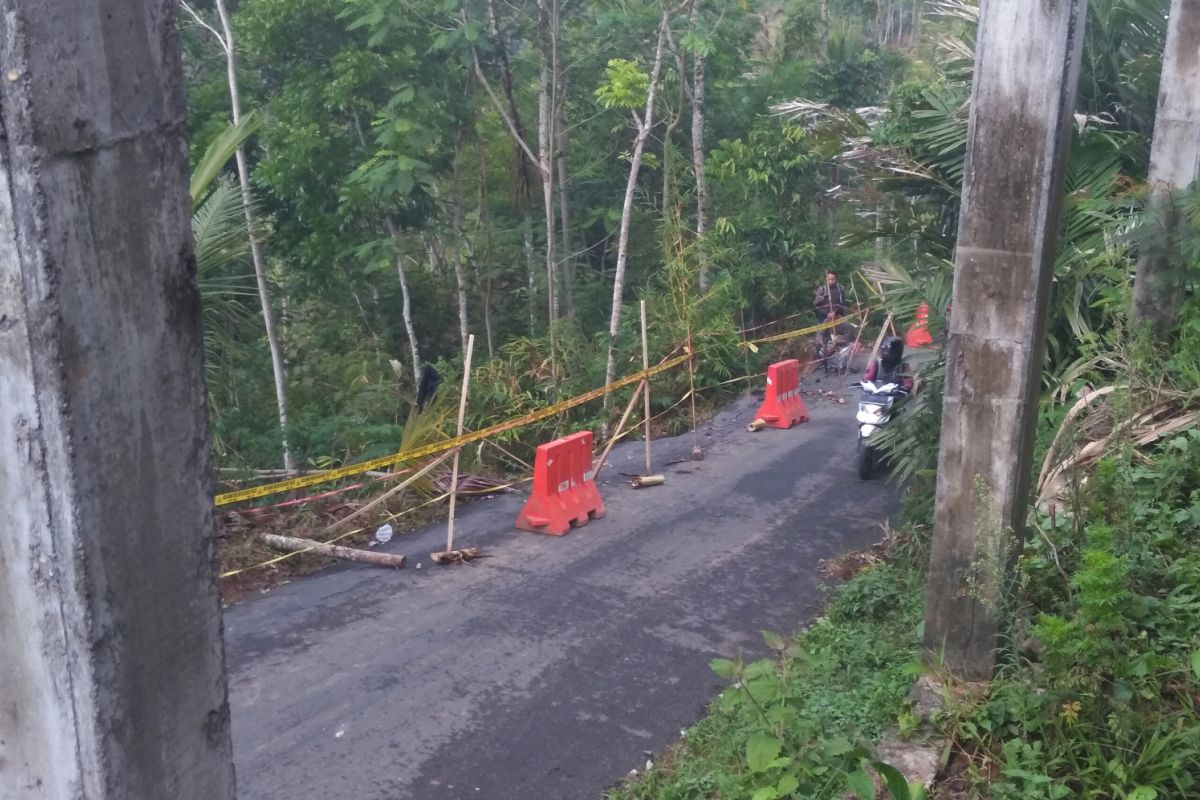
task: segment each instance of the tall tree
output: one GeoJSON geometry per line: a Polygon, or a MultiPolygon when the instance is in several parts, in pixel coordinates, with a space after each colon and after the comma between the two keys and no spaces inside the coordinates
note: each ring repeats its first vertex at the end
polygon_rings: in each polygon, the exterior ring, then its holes
{"type": "Polygon", "coordinates": [[[469,324],[467,298],[468,291],[464,261],[464,255],[466,248],[466,237],[464,223],[463,199],[461,185],[461,162],[463,153],[462,132],[462,124],[456,123],[453,135],[454,154],[453,159],[451,185],[451,220],[453,237],[452,260],[455,275],[459,325],[463,351],[465,353],[469,336],[469,324]]]}
{"type": "MultiPolygon", "coordinates": [[[[709,260],[702,240],[707,230],[710,200],[706,176],[705,132],[706,122],[706,62],[707,41],[698,36],[701,20],[701,0],[694,0],[691,12],[692,31],[697,43],[692,47],[693,69],[691,88],[692,116],[691,134],[692,142],[692,156],[696,198],[696,210],[695,227],[697,239],[701,240],[699,285],[702,290],[707,290],[711,281],[709,260]]],[[[827,13],[827,6],[822,7],[827,13]]]]}
{"type": "Polygon", "coordinates": [[[1176,324],[1186,287],[1186,269],[1177,247],[1182,217],[1178,204],[1179,193],[1193,186],[1200,177],[1200,57],[1196,54],[1200,43],[1200,4],[1186,0],[1172,0],[1151,153],[1149,176],[1150,197],[1148,207],[1152,211],[1151,232],[1137,265],[1132,306],[1134,322],[1149,326],[1159,337],[1165,336],[1176,324]]]}
{"type": "MultiPolygon", "coordinates": [[[[661,76],[663,57],[670,18],[668,10],[664,8],[658,26],[653,65],[649,78],[644,83],[645,97],[643,114],[639,115],[635,106],[637,88],[643,85],[639,77],[644,77],[633,63],[616,60],[609,62],[608,83],[597,90],[602,104],[611,107],[629,109],[635,126],[635,134],[620,221],[609,330],[605,377],[606,385],[614,380],[616,372],[616,343],[619,336],[626,267],[628,258],[629,234],[633,211],[635,193],[647,139],[654,125],[655,104],[661,76]]],[[[611,395],[605,395],[606,404],[611,395]]]]}
{"type": "MultiPolygon", "coordinates": [[[[239,182],[243,198],[243,211],[249,235],[251,255],[263,317],[264,326],[271,360],[285,471],[295,471],[295,463],[288,439],[288,397],[285,361],[278,333],[270,286],[252,199],[248,164],[244,147],[239,145],[235,154],[239,182]]],[[[215,0],[221,31],[217,30],[202,18],[196,10],[185,1],[180,6],[199,24],[213,35],[225,54],[231,118],[235,126],[240,125],[243,119],[241,98],[237,70],[237,47],[229,13],[224,0],[215,0]]]]}

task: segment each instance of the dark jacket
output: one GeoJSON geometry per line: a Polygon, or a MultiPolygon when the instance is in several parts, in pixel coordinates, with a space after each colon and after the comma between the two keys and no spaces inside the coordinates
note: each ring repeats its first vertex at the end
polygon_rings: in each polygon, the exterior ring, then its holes
{"type": "Polygon", "coordinates": [[[822,322],[829,313],[834,313],[839,317],[843,316],[846,308],[844,294],[840,283],[833,286],[823,285],[818,289],[814,298],[814,310],[822,322]]]}
{"type": "Polygon", "coordinates": [[[889,373],[882,365],[882,358],[876,358],[874,362],[869,365],[863,375],[863,380],[872,382],[882,379],[883,381],[897,383],[907,391],[911,393],[915,382],[912,377],[906,374],[908,364],[902,363],[889,373]]]}

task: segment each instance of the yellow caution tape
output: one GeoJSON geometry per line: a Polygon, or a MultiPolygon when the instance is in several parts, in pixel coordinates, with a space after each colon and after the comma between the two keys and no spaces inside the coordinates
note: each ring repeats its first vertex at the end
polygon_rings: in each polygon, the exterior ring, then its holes
{"type": "MultiPolygon", "coordinates": [[[[498,434],[545,419],[671,369],[688,360],[692,355],[684,354],[663,362],[652,368],[634,373],[607,385],[520,417],[455,438],[442,441],[324,472],[216,495],[215,503],[218,507],[326,483],[372,471],[382,470],[402,463],[441,453],[458,446],[484,440],[498,434]]],[[[831,328],[848,320],[858,318],[857,314],[794,331],[746,341],[742,344],[757,353],[758,345],[782,341],[810,334],[831,328]]]]}
{"type": "Polygon", "coordinates": [[[835,320],[822,323],[797,330],[775,335],[746,341],[742,343],[756,353],[758,345],[782,341],[826,330],[834,327],[850,320],[859,318],[860,314],[853,314],[835,320]]]}
{"type": "Polygon", "coordinates": [[[400,463],[416,460],[460,446],[483,440],[504,432],[545,419],[671,369],[687,361],[691,355],[683,354],[651,368],[634,373],[607,385],[520,417],[458,437],[321,473],[217,495],[215,501],[217,507],[316,485],[390,467],[400,463]]]}

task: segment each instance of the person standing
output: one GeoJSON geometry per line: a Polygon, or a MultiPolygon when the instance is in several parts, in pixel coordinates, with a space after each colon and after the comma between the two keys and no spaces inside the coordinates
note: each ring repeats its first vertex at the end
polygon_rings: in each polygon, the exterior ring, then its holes
{"type": "Polygon", "coordinates": [[[835,272],[827,271],[825,278],[825,283],[816,291],[813,307],[818,323],[828,320],[832,314],[834,319],[845,316],[846,308],[844,294],[835,272]]]}

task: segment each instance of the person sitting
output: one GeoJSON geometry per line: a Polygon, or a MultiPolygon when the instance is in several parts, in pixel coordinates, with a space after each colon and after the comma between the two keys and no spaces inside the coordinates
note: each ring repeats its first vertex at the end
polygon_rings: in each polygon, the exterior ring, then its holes
{"type": "Polygon", "coordinates": [[[880,383],[898,383],[906,392],[911,393],[914,387],[913,378],[907,374],[907,364],[903,362],[904,350],[904,340],[897,336],[889,336],[882,343],[878,357],[867,369],[863,376],[864,381],[880,383]]]}

